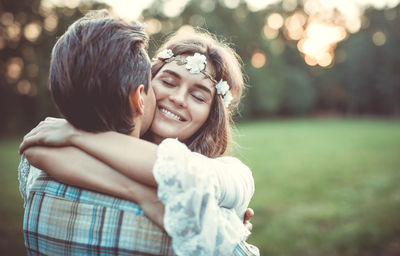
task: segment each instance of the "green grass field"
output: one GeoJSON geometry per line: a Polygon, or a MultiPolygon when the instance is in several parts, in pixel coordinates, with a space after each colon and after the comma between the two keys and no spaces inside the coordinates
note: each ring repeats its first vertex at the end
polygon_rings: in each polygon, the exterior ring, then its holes
{"type": "MultiPolygon", "coordinates": [[[[254,229],[249,241],[259,247],[262,255],[357,256],[379,255],[388,256],[400,255],[400,154],[400,122],[379,120],[306,120],[268,121],[239,124],[236,140],[240,146],[237,155],[252,169],[256,184],[256,191],[251,204],[257,214],[253,219],[254,229]]],[[[0,252],[18,251],[12,255],[24,254],[21,229],[23,211],[22,204],[17,187],[17,175],[16,170],[19,159],[17,152],[19,137],[0,141],[1,170],[0,175],[0,218],[0,252]]]]}
{"type": "Polygon", "coordinates": [[[241,159],[251,167],[256,182],[256,191],[251,204],[255,211],[253,236],[248,240],[260,248],[263,255],[352,255],[400,255],[400,135],[400,123],[391,121],[351,120],[291,120],[247,123],[239,126],[239,136],[237,140],[240,147],[241,159]]]}

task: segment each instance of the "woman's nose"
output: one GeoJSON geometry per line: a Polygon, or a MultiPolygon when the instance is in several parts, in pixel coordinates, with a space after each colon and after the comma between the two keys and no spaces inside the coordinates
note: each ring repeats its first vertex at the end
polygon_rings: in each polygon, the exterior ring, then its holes
{"type": "Polygon", "coordinates": [[[185,96],[184,92],[180,91],[178,91],[168,97],[170,98],[169,99],[177,105],[181,107],[185,107],[187,106],[186,103],[185,96]]]}

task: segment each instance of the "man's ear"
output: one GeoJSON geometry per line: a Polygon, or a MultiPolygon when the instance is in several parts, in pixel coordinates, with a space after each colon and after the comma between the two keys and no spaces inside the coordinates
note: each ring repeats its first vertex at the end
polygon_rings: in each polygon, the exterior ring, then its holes
{"type": "Polygon", "coordinates": [[[129,94],[129,100],[131,108],[133,113],[137,113],[138,114],[143,115],[144,111],[144,105],[143,94],[145,93],[144,90],[144,85],[140,84],[137,88],[131,90],[131,91],[129,94]]]}

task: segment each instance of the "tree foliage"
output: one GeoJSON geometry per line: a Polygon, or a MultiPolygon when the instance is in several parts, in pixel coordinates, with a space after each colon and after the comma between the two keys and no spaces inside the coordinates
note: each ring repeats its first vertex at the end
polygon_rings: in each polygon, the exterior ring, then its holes
{"type": "MultiPolygon", "coordinates": [[[[231,45],[242,57],[248,88],[241,105],[242,118],[259,118],[271,116],[300,116],[321,114],[348,115],[375,115],[396,117],[400,116],[400,75],[398,71],[400,64],[400,7],[380,10],[370,8],[364,14],[362,27],[356,34],[348,34],[345,40],[339,43],[334,51],[336,58],[331,65],[324,67],[307,65],[298,49],[298,41],[289,39],[286,32],[282,27],[274,39],[267,38],[264,31],[267,17],[273,13],[279,13],[285,18],[297,13],[307,16],[299,0],[296,10],[286,11],[280,3],[255,12],[250,11],[246,3],[242,1],[234,8],[228,8],[224,1],[189,1],[181,13],[174,17],[168,17],[168,1],[158,1],[142,12],[142,21],[148,24],[148,30],[151,35],[149,51],[151,57],[167,36],[184,25],[205,28],[231,45]],[[378,46],[372,41],[375,36],[384,37],[384,42],[378,46]]],[[[48,88],[48,72],[51,49],[57,39],[73,21],[83,16],[88,10],[107,7],[92,1],[82,1],[77,7],[45,7],[40,0],[2,0],[0,4],[0,134],[6,131],[24,131],[48,115],[57,115],[57,111],[50,99],[48,88]]]]}

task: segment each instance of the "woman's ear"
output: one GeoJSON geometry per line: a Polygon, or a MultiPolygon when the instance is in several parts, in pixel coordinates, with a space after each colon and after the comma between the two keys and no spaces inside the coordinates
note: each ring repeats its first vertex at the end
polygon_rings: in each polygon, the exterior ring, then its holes
{"type": "Polygon", "coordinates": [[[144,89],[144,85],[140,84],[137,88],[131,90],[131,91],[129,94],[129,100],[132,111],[134,113],[141,115],[143,115],[144,111],[144,104],[143,97],[144,89]]]}

